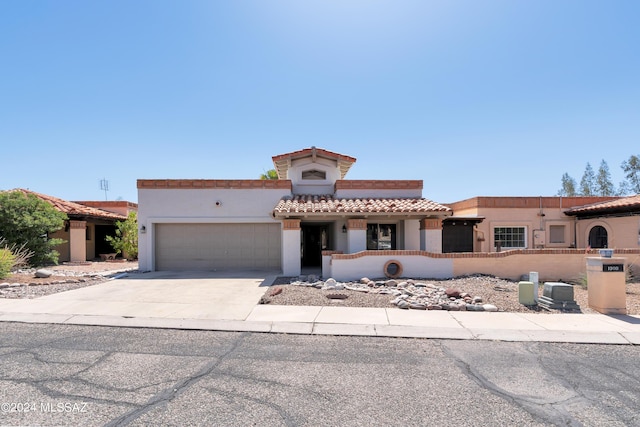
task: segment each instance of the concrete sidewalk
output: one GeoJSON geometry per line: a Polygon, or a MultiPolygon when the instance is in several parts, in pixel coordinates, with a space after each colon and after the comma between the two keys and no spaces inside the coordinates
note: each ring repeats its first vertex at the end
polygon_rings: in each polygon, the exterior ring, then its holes
{"type": "Polygon", "coordinates": [[[266,289],[259,285],[273,279],[262,277],[200,277],[192,275],[185,277],[156,274],[109,281],[101,284],[34,299],[0,299],[0,321],[129,327],[137,327],[332,335],[347,335],[418,338],[589,343],[612,344],[640,344],[640,316],[589,314],[554,314],[479,312],[417,311],[394,308],[356,308],[329,306],[283,306],[258,304],[266,289]]]}

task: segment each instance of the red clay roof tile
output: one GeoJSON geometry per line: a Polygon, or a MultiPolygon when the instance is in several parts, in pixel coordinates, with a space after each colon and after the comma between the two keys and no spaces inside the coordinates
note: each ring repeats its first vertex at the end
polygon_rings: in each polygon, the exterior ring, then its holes
{"type": "Polygon", "coordinates": [[[573,215],[593,213],[622,212],[632,212],[640,210],[640,194],[636,195],[599,203],[576,207],[566,211],[565,213],[569,215],[573,215]]]}
{"type": "Polygon", "coordinates": [[[27,194],[31,194],[53,205],[55,209],[70,216],[81,216],[97,218],[101,218],[119,220],[126,220],[127,217],[119,214],[110,212],[68,201],[51,196],[38,193],[30,190],[22,189],[9,190],[12,191],[18,191],[27,194]]]}
{"type": "Polygon", "coordinates": [[[443,213],[451,212],[450,208],[424,198],[363,198],[339,199],[329,195],[297,195],[292,198],[282,198],[274,209],[274,215],[279,216],[285,216],[293,214],[312,214],[335,213],[366,214],[405,214],[432,213],[436,212],[443,213]]]}

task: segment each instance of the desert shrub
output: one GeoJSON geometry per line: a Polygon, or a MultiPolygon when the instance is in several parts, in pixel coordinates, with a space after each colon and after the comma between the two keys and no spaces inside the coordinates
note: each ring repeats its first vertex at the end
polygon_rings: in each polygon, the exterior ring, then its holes
{"type": "Polygon", "coordinates": [[[58,211],[51,205],[32,194],[27,194],[17,191],[0,192],[0,236],[6,239],[7,245],[16,245],[12,248],[21,248],[28,251],[32,255],[28,261],[30,265],[35,266],[44,265],[48,263],[57,263],[59,253],[53,248],[62,243],[63,239],[54,239],[47,237],[52,233],[64,227],[64,222],[67,217],[64,213],[58,211]]]}
{"type": "Polygon", "coordinates": [[[17,269],[15,268],[25,267],[29,265],[29,261],[33,255],[33,252],[26,248],[26,243],[19,246],[15,244],[8,244],[4,238],[0,236],[0,248],[9,250],[13,255],[14,259],[14,263],[11,269],[17,269]]]}
{"type": "Polygon", "coordinates": [[[0,248],[0,279],[3,279],[7,277],[11,271],[14,265],[15,260],[14,256],[10,250],[5,248],[0,248]]]}
{"type": "Polygon", "coordinates": [[[138,253],[138,229],[137,216],[136,212],[130,212],[126,221],[116,221],[116,227],[115,236],[106,236],[105,240],[111,244],[111,245],[117,253],[121,253],[129,260],[137,259],[138,253]]]}

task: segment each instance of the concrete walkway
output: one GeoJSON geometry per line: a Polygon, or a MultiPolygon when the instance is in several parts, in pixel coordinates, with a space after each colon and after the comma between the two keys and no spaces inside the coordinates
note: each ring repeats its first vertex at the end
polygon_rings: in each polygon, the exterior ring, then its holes
{"type": "Polygon", "coordinates": [[[75,290],[33,299],[0,299],[0,321],[138,327],[331,335],[348,335],[419,338],[623,344],[640,344],[640,316],[612,316],[597,314],[550,314],[483,312],[416,311],[393,308],[356,308],[329,306],[293,306],[259,305],[259,300],[267,289],[259,285],[272,283],[275,276],[257,272],[253,274],[212,274],[158,272],[132,275],[127,277],[75,290]]]}

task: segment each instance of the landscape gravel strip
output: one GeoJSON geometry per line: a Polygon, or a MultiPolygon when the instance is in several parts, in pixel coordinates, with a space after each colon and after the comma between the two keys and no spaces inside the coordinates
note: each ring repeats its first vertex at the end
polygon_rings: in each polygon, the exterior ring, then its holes
{"type": "MultiPolygon", "coordinates": [[[[275,281],[273,286],[266,291],[260,303],[279,305],[364,307],[398,308],[393,302],[396,297],[392,294],[368,293],[352,290],[345,288],[341,290],[329,289],[323,290],[310,285],[315,281],[304,283],[300,278],[280,277],[275,281]],[[327,298],[328,295],[338,293],[346,295],[344,299],[327,298]],[[273,291],[280,288],[279,292],[273,291]]],[[[474,297],[480,297],[483,304],[492,304],[502,312],[539,313],[558,313],[558,310],[545,310],[538,306],[529,307],[519,303],[519,289],[518,282],[482,275],[477,275],[444,280],[424,279],[412,279],[413,282],[422,282],[444,289],[457,289],[474,297]]],[[[629,315],[640,315],[640,282],[627,284],[627,310],[629,315]]],[[[598,313],[588,306],[588,293],[586,287],[579,285],[574,285],[574,298],[579,306],[581,313],[598,313]]],[[[542,282],[539,287],[539,296],[544,291],[542,282]]],[[[396,279],[398,283],[405,279],[396,279]]]]}

